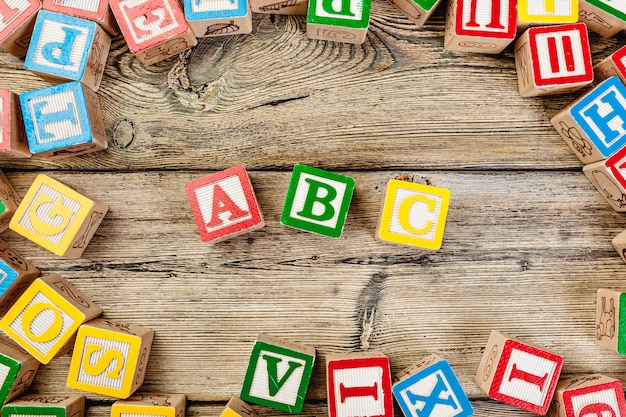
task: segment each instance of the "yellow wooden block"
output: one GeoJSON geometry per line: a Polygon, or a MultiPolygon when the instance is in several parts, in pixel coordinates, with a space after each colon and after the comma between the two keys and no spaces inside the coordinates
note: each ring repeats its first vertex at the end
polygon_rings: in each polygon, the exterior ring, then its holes
{"type": "Polygon", "coordinates": [[[184,417],[186,405],[186,395],[182,394],[152,394],[146,393],[132,396],[125,400],[116,401],[112,406],[110,416],[115,417],[184,417]]]}
{"type": "Polygon", "coordinates": [[[518,0],[518,11],[519,29],[524,29],[531,24],[549,24],[574,23],[578,21],[578,0],[518,0]]]}
{"type": "Polygon", "coordinates": [[[221,417],[260,417],[258,413],[247,403],[237,396],[232,396],[230,400],[229,400],[220,416],[221,417]]]}
{"type": "Polygon", "coordinates": [[[36,279],[27,289],[0,321],[0,328],[19,345],[43,364],[47,364],[54,358],[63,353],[70,347],[70,342],[81,324],[96,317],[101,314],[102,310],[94,304],[83,294],[61,277],[54,275],[36,279]]]}
{"type": "Polygon", "coordinates": [[[392,179],[387,185],[377,229],[377,238],[384,241],[436,250],[441,247],[443,238],[445,224],[450,197],[450,191],[446,189],[392,179]]]}
{"type": "Polygon", "coordinates": [[[143,382],[154,332],[146,328],[130,324],[119,323],[103,319],[98,319],[81,326],[78,331],[68,374],[67,385],[71,388],[77,389],[118,398],[127,398],[140,387],[143,382]]]}
{"type": "Polygon", "coordinates": [[[56,254],[60,256],[77,257],[81,255],[108,210],[108,206],[84,196],[67,186],[41,173],[36,178],[15,213],[10,223],[11,229],[56,254]]]}

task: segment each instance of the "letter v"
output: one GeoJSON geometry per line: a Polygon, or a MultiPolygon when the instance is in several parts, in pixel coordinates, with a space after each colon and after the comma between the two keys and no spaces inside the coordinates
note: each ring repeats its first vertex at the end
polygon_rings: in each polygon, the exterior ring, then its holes
{"type": "Polygon", "coordinates": [[[278,376],[278,369],[277,364],[283,360],[280,358],[267,355],[262,355],[263,359],[267,362],[267,366],[269,393],[271,397],[275,396],[296,369],[303,365],[300,363],[288,361],[289,368],[279,380],[278,376]]]}

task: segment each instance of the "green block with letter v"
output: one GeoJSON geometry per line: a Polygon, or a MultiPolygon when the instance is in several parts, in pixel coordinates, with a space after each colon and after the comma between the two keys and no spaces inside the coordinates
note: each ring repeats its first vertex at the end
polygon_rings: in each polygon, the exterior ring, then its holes
{"type": "Polygon", "coordinates": [[[10,357],[0,353],[0,406],[4,404],[12,389],[21,368],[21,363],[10,357]]]}
{"type": "Polygon", "coordinates": [[[341,236],[354,190],[355,183],[352,178],[327,171],[303,165],[297,163],[294,167],[285,203],[280,220],[283,225],[335,238],[339,238],[341,236]]]}
{"type": "Polygon", "coordinates": [[[621,20],[626,21],[626,0],[583,0],[586,2],[612,15],[621,20]]]}
{"type": "Polygon", "coordinates": [[[360,29],[369,27],[369,22],[372,0],[309,0],[309,4],[307,18],[307,23],[319,24],[335,26],[340,26],[360,29]]]}
{"type": "Polygon", "coordinates": [[[305,398],[313,368],[314,356],[257,340],[254,346],[240,395],[242,400],[294,414],[300,413],[303,407],[305,398]]]}

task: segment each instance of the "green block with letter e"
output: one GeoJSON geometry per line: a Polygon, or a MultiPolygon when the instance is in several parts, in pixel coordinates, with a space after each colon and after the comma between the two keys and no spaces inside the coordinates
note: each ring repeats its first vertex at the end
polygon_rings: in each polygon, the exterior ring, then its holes
{"type": "Polygon", "coordinates": [[[354,180],[349,177],[304,165],[296,164],[294,168],[280,222],[284,225],[311,232],[335,238],[339,238],[341,236],[354,190],[354,180]]]}
{"type": "Polygon", "coordinates": [[[309,5],[307,17],[307,23],[346,27],[359,29],[368,28],[371,8],[371,0],[309,0],[309,5]]]}

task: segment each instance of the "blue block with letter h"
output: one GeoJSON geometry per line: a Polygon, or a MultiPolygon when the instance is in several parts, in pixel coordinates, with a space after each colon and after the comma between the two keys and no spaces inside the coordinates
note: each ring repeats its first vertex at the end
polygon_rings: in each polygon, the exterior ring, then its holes
{"type": "Polygon", "coordinates": [[[405,417],[467,417],[474,414],[474,410],[447,361],[436,356],[432,355],[404,372],[407,376],[393,385],[392,391],[405,417]]]}

